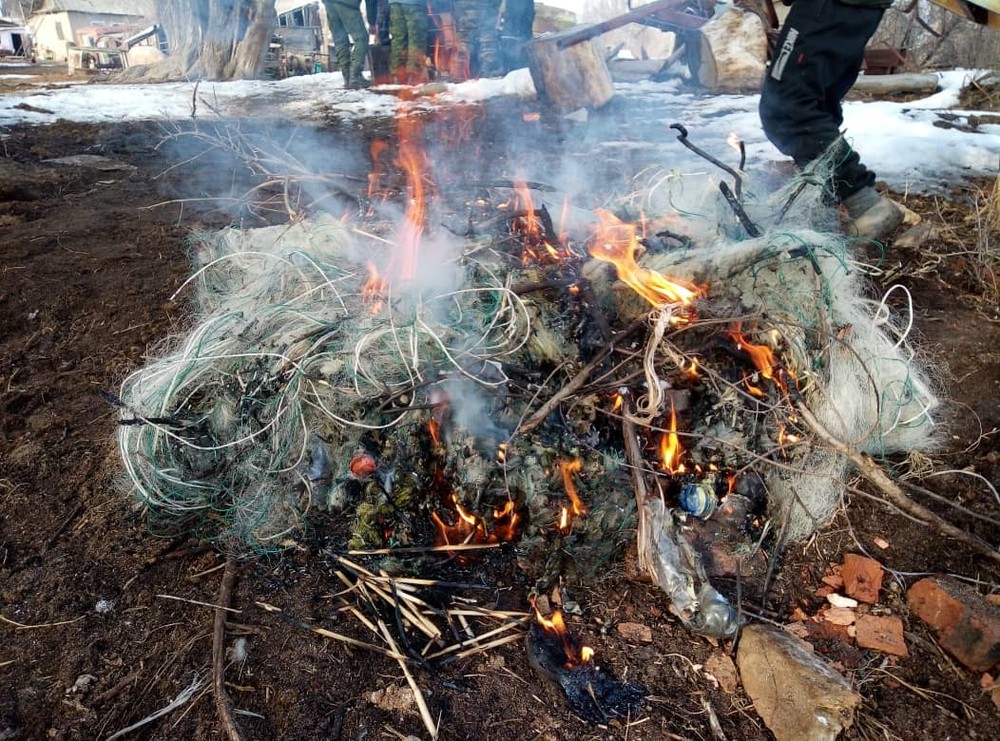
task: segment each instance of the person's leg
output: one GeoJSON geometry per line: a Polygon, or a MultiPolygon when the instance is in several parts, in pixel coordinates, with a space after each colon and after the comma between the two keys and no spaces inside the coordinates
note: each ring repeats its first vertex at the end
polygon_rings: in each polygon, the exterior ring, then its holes
{"type": "Polygon", "coordinates": [[[405,6],[407,11],[407,61],[406,68],[408,81],[412,83],[419,83],[426,82],[426,75],[425,62],[428,31],[428,20],[426,8],[422,6],[405,6]]]}
{"type": "Polygon", "coordinates": [[[500,0],[479,0],[478,46],[479,74],[486,77],[501,75],[501,63],[500,59],[498,25],[500,5],[500,0]]]}
{"type": "Polygon", "coordinates": [[[468,64],[470,75],[477,76],[479,72],[479,33],[480,15],[478,5],[478,0],[453,0],[453,14],[456,34],[464,49],[468,64]]]}
{"type": "Polygon", "coordinates": [[[780,151],[791,156],[801,166],[816,159],[835,144],[833,184],[834,195],[839,201],[874,183],[875,177],[861,162],[859,156],[841,137],[840,127],[842,120],[841,100],[855,81],[863,63],[864,48],[876,29],[884,13],[882,9],[845,5],[835,0],[796,0],[780,33],[774,58],[766,75],[760,102],[760,115],[765,134],[780,151]]]}
{"type": "Polygon", "coordinates": [[[360,2],[354,0],[354,4],[350,5],[340,2],[338,12],[341,23],[354,43],[350,56],[350,85],[353,88],[369,86],[362,74],[367,56],[369,44],[367,27],[363,21],[360,11],[360,2]]]}
{"type": "Polygon", "coordinates": [[[390,59],[390,71],[395,81],[400,81],[405,72],[407,60],[407,47],[408,43],[407,32],[407,17],[406,12],[407,6],[396,4],[390,4],[390,32],[391,36],[390,59]]]}
{"type": "Polygon", "coordinates": [[[344,77],[344,85],[348,87],[350,74],[350,40],[346,29],[341,21],[339,12],[340,4],[335,0],[325,0],[325,6],[333,40],[337,65],[344,77]]]}
{"type": "Polygon", "coordinates": [[[535,13],[533,0],[506,0],[503,23],[503,31],[500,44],[504,72],[528,65],[524,44],[532,38],[535,13]]]}

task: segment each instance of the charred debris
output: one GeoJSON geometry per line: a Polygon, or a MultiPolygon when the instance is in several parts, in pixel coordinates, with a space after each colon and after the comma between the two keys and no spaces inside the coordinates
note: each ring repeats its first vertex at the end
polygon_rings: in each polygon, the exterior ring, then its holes
{"type": "MultiPolygon", "coordinates": [[[[311,541],[336,574],[335,609],[370,635],[361,643],[408,666],[424,666],[521,638],[526,629],[530,662],[541,675],[561,685],[574,712],[594,722],[631,712],[642,703],[643,690],[602,669],[569,635],[561,611],[527,610],[523,594],[563,594],[562,584],[589,580],[634,548],[640,575],[664,589],[674,614],[692,633],[730,639],[748,618],[744,604],[761,603],[783,544],[808,536],[839,507],[850,463],[819,432],[869,455],[933,447],[935,397],[884,302],[870,301],[848,245],[830,229],[817,173],[777,194],[758,194],[737,162],[700,175],[641,172],[628,195],[606,210],[584,212],[547,185],[514,178],[439,189],[421,141],[419,116],[400,116],[396,142],[375,141],[367,187],[343,180],[362,207],[348,218],[307,212],[317,185],[289,175],[298,165],[234,133],[216,143],[251,158],[268,186],[247,195],[289,211],[288,225],[195,235],[194,272],[179,292],[193,307],[190,328],[124,381],[115,400],[121,410],[118,443],[131,491],[157,530],[194,533],[237,555],[278,551],[311,541]],[[516,592],[489,592],[498,574],[514,577],[516,592]]],[[[284,616],[280,606],[261,606],[283,619],[358,646],[359,640],[284,616]]],[[[680,125],[680,143],[698,150],[680,125]]]]}

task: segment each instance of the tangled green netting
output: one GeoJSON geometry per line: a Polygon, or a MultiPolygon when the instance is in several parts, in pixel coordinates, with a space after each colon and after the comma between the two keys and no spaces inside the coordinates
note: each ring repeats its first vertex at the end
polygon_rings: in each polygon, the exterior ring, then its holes
{"type": "Polygon", "coordinates": [[[487,270],[478,270],[473,261],[463,271],[463,288],[397,300],[390,296],[370,298],[363,291],[369,261],[378,259],[378,244],[364,241],[339,222],[321,218],[309,224],[210,235],[197,239],[196,270],[186,287],[195,291],[194,327],[187,336],[172,340],[163,356],[127,377],[119,389],[124,415],[117,439],[128,476],[154,522],[184,523],[205,535],[269,547],[297,529],[311,502],[311,466],[319,465],[309,448],[311,436],[320,435],[333,456],[350,457],[363,431],[390,427],[406,414],[407,391],[432,379],[427,374],[444,367],[482,384],[497,384],[497,359],[517,351],[527,339],[530,319],[519,299],[487,270]],[[373,301],[384,301],[384,309],[373,311],[373,301]],[[387,406],[386,401],[398,397],[403,402],[387,406]]]}

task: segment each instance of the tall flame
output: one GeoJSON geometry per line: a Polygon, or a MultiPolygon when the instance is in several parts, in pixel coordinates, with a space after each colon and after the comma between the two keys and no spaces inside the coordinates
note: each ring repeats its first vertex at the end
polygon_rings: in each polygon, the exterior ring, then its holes
{"type": "Polygon", "coordinates": [[[369,262],[368,267],[369,275],[364,284],[362,290],[362,301],[370,306],[370,311],[373,315],[378,314],[384,303],[386,291],[388,287],[387,281],[381,277],[377,268],[374,263],[369,262]]]}
{"type": "Polygon", "coordinates": [[[372,162],[372,169],[368,176],[368,189],[367,194],[369,201],[373,200],[379,192],[382,170],[382,162],[381,158],[382,154],[388,146],[388,142],[383,139],[374,139],[370,146],[370,151],[372,162]]]}
{"type": "Polygon", "coordinates": [[[404,219],[398,235],[399,247],[395,275],[405,280],[415,278],[421,236],[426,225],[426,194],[424,174],[428,167],[426,154],[420,144],[422,125],[419,118],[413,115],[399,115],[398,120],[399,148],[397,163],[405,173],[408,195],[404,219]]]}
{"type": "Polygon", "coordinates": [[[587,514],[587,508],[580,497],[577,488],[573,479],[573,474],[579,472],[582,468],[582,463],[579,458],[567,461],[561,459],[558,463],[561,472],[566,493],[571,502],[572,513],[577,516],[581,516],[587,514]]]}
{"type": "Polygon", "coordinates": [[[671,474],[684,473],[684,465],[680,463],[680,459],[682,451],[677,433],[677,420],[673,400],[671,400],[670,430],[661,436],[660,445],[660,456],[662,468],[671,474]]]}
{"type": "Polygon", "coordinates": [[[636,254],[639,248],[636,225],[624,222],[605,209],[596,209],[600,224],[590,250],[591,257],[614,265],[619,278],[653,306],[660,307],[669,304],[687,305],[693,302],[702,292],[697,286],[683,281],[669,278],[656,271],[640,267],[636,261],[636,254]]]}

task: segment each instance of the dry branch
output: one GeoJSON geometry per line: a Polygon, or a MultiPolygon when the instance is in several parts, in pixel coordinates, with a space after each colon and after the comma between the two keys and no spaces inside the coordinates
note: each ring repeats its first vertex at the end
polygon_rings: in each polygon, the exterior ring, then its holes
{"type": "Polygon", "coordinates": [[[214,620],[212,660],[213,682],[216,709],[227,738],[231,741],[242,741],[242,735],[232,716],[230,699],[225,688],[224,673],[226,612],[231,598],[237,571],[235,557],[228,556],[217,601],[217,607],[214,620]]]}
{"type": "Polygon", "coordinates": [[[955,539],[1000,564],[1000,552],[982,540],[970,534],[940,517],[930,510],[911,499],[896,482],[892,480],[878,464],[868,456],[851,447],[831,434],[813,415],[803,404],[798,404],[797,408],[803,420],[813,433],[832,449],[848,459],[865,479],[878,488],[890,502],[904,512],[913,516],[944,535],[955,539]]]}
{"type": "Polygon", "coordinates": [[[553,394],[539,409],[533,416],[521,424],[516,431],[514,436],[530,432],[543,422],[556,408],[559,404],[581,389],[587,382],[593,373],[615,349],[614,343],[625,339],[646,322],[644,317],[631,324],[610,343],[603,349],[566,384],[553,394]]]}

